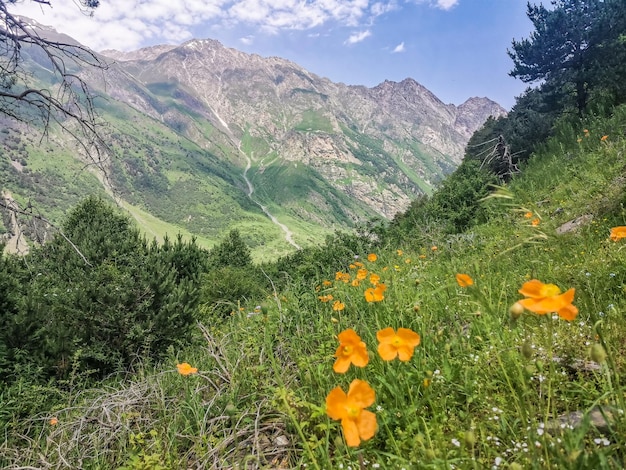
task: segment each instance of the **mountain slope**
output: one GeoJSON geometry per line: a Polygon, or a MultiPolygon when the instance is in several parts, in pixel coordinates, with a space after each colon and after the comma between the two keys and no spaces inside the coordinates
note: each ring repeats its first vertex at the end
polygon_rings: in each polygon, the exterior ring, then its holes
{"type": "MultiPolygon", "coordinates": [[[[469,135],[490,115],[500,116],[505,110],[486,98],[472,98],[459,107],[445,104],[411,78],[398,83],[387,81],[373,88],[332,83],[284,59],[245,54],[209,39],[189,41],[179,46],[156,46],[128,53],[104,51],[111,65],[105,70],[81,69],[79,73],[98,97],[96,102],[103,120],[107,122],[106,138],[115,155],[108,163],[107,189],[138,210],[144,210],[169,224],[168,232],[179,227],[202,238],[209,246],[229,229],[240,228],[253,249],[275,254],[317,241],[336,229],[348,229],[374,216],[389,218],[405,208],[416,195],[431,192],[435,184],[459,164],[469,135]],[[293,244],[287,241],[288,230],[293,232],[293,244]]],[[[54,161],[85,160],[78,147],[52,128],[50,145],[45,151],[54,158],[42,160],[37,172],[59,172],[54,161]]],[[[35,80],[52,87],[55,79],[46,74],[45,58],[32,49],[24,51],[35,80]]],[[[38,197],[36,185],[23,192],[23,175],[10,164],[7,187],[19,198],[38,197]]],[[[37,151],[34,139],[19,157],[27,163],[37,151]]],[[[14,128],[12,136],[28,140],[24,129],[14,128]]],[[[77,195],[91,192],[92,184],[72,190],[77,195]]],[[[4,140],[3,146],[10,161],[15,161],[4,140]]]]}

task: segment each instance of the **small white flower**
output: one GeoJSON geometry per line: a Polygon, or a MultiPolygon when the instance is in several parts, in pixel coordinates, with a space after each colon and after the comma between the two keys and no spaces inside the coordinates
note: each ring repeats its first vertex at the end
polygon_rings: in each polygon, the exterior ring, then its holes
{"type": "Polygon", "coordinates": [[[500,466],[502,464],[503,460],[500,456],[496,457],[494,463],[496,467],[500,466]]]}
{"type": "Polygon", "coordinates": [[[459,440],[455,438],[454,437],[451,441],[454,446],[459,447],[461,446],[459,445],[461,445],[459,440]]]}

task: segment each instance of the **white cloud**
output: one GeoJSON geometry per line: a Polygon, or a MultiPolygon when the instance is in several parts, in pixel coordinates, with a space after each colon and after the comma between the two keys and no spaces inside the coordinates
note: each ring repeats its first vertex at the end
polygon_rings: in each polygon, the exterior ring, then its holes
{"type": "Polygon", "coordinates": [[[444,10],[446,10],[450,9],[458,4],[459,0],[438,0],[436,1],[437,7],[438,7],[444,10]]]}
{"type": "Polygon", "coordinates": [[[372,35],[370,30],[366,30],[364,31],[352,34],[346,41],[345,43],[348,44],[354,44],[358,43],[362,41],[368,37],[372,35]]]}
{"type": "Polygon", "coordinates": [[[405,51],[405,49],[404,42],[402,42],[396,46],[393,50],[392,53],[400,53],[405,51]]]}
{"type": "MultiPolygon", "coordinates": [[[[312,29],[331,23],[334,27],[339,26],[356,28],[369,26],[375,18],[398,7],[398,0],[105,0],[90,16],[78,8],[75,0],[51,0],[52,7],[29,0],[6,5],[14,13],[30,17],[45,25],[49,25],[73,37],[82,43],[96,50],[114,48],[126,51],[136,49],[148,43],[169,41],[177,43],[192,38],[192,29],[201,25],[206,29],[219,26],[228,26],[232,28],[244,25],[252,26],[266,32],[277,33],[283,30],[303,30],[312,29]]],[[[369,30],[350,37],[348,43],[357,43],[370,35],[369,30]]],[[[439,0],[440,3],[449,3],[454,0],[439,0]]]]}
{"type": "Polygon", "coordinates": [[[241,43],[247,46],[251,45],[254,41],[254,36],[248,35],[249,36],[242,37],[239,39],[241,43]]]}

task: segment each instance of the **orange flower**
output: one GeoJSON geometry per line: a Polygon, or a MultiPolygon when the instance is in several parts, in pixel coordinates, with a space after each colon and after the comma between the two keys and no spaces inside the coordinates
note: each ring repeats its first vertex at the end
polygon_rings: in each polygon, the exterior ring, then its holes
{"type": "Polygon", "coordinates": [[[606,141],[607,140],[609,136],[607,135],[603,135],[600,140],[602,141],[606,141]]]}
{"type": "Polygon", "coordinates": [[[58,419],[57,417],[53,417],[49,420],[49,424],[52,426],[56,426],[58,423],[58,419]]]}
{"type": "Polygon", "coordinates": [[[356,279],[361,280],[365,279],[367,277],[368,271],[367,269],[362,268],[358,270],[356,275],[356,279]]]}
{"type": "Polygon", "coordinates": [[[403,254],[403,250],[399,249],[397,250],[396,251],[396,252],[398,256],[402,256],[403,254]]]}
{"type": "Polygon", "coordinates": [[[356,287],[360,285],[360,280],[356,279],[354,279],[353,281],[352,279],[351,285],[354,287],[356,287]]]}
{"type": "Polygon", "coordinates": [[[334,311],[339,311],[344,310],[345,306],[346,305],[338,300],[334,302],[333,307],[332,307],[334,311]]]}
{"type": "Polygon", "coordinates": [[[329,417],[335,420],[341,420],[341,424],[347,445],[351,447],[356,447],[360,445],[361,440],[367,440],[373,437],[377,429],[376,416],[373,412],[363,409],[374,404],[375,398],[375,392],[367,382],[357,379],[351,382],[347,395],[339,386],[330,391],[326,399],[326,411],[329,417]]]}
{"type": "Polygon", "coordinates": [[[436,246],[432,246],[431,249],[433,251],[437,251],[438,249],[438,247],[436,246]]]}
{"type": "Polygon", "coordinates": [[[533,213],[529,211],[528,213],[527,211],[524,215],[525,218],[529,218],[533,217],[533,213]]]}
{"type": "Polygon", "coordinates": [[[376,287],[366,289],[364,293],[365,298],[367,302],[381,302],[384,298],[384,292],[387,288],[385,284],[381,283],[377,283],[376,287]]]}
{"type": "Polygon", "coordinates": [[[332,294],[328,294],[328,295],[319,296],[318,298],[320,301],[325,303],[331,301],[329,300],[333,300],[333,298],[332,294]]]}
{"type": "Polygon", "coordinates": [[[196,374],[198,371],[198,369],[185,362],[186,363],[177,364],[178,373],[184,376],[187,376],[191,374],[196,374]]]}
{"type": "Polygon", "coordinates": [[[362,267],[364,266],[363,263],[356,261],[353,264],[357,267],[362,267]]]}
{"type": "Polygon", "coordinates": [[[562,294],[559,287],[553,284],[545,284],[538,280],[534,279],[523,284],[522,288],[518,292],[527,297],[517,302],[526,309],[534,313],[541,315],[549,313],[556,312],[560,318],[570,321],[575,319],[578,313],[578,309],[572,304],[576,290],[573,288],[562,294]]]}
{"type": "Polygon", "coordinates": [[[369,278],[370,282],[373,286],[377,286],[379,284],[380,280],[380,276],[376,274],[372,273],[369,278]]]}
{"type": "Polygon", "coordinates": [[[327,287],[332,286],[332,282],[328,280],[324,280],[322,284],[323,284],[323,286],[327,287]]]}
{"type": "Polygon", "coordinates": [[[378,258],[376,254],[372,253],[369,253],[367,257],[368,261],[373,262],[375,262],[377,259],[378,258]]]}
{"type": "Polygon", "coordinates": [[[614,241],[617,241],[623,238],[626,238],[626,226],[619,226],[611,228],[610,235],[610,239],[614,241]]]}
{"type": "Polygon", "coordinates": [[[539,225],[540,221],[538,218],[536,218],[531,221],[531,225],[535,227],[539,225]]]}
{"type": "Polygon", "coordinates": [[[369,363],[369,358],[365,343],[361,339],[353,329],[346,329],[338,335],[338,337],[340,344],[336,351],[335,356],[337,358],[333,366],[333,370],[337,373],[346,373],[351,363],[358,367],[364,367],[369,363]]]}
{"type": "Polygon", "coordinates": [[[463,274],[457,273],[456,276],[456,280],[459,286],[461,287],[465,287],[472,286],[474,283],[473,279],[468,275],[467,274],[463,274]]]}
{"type": "Polygon", "coordinates": [[[415,347],[420,344],[420,335],[409,329],[403,328],[399,328],[397,333],[390,327],[377,331],[377,338],[379,342],[378,352],[382,359],[386,361],[394,360],[397,355],[401,361],[407,361],[412,357],[415,347]]]}

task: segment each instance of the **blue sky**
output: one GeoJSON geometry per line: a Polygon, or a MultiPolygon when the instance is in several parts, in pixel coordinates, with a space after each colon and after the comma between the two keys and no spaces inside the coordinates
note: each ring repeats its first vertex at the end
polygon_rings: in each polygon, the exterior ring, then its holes
{"type": "Polygon", "coordinates": [[[101,0],[101,6],[90,16],[79,10],[73,0],[52,0],[52,8],[23,0],[10,8],[13,12],[25,15],[67,34],[96,50],[113,49],[128,51],[155,44],[179,44],[194,37],[217,39],[225,45],[249,53],[286,58],[314,73],[344,84],[374,86],[386,79],[397,81],[410,77],[425,86],[444,102],[459,105],[469,97],[485,95],[509,109],[527,85],[508,76],[512,63],[506,52],[512,40],[528,37],[533,27],[525,15],[527,0],[101,0]]]}

